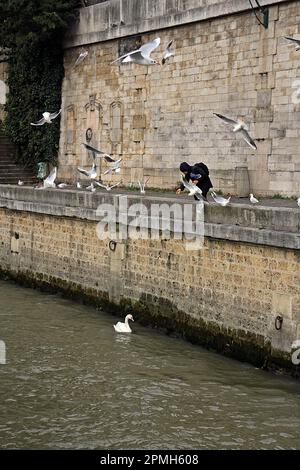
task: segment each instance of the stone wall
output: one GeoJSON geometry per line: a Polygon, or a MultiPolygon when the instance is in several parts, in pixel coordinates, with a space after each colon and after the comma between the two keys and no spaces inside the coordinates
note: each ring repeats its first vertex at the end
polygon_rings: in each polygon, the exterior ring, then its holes
{"type": "MultiPolygon", "coordinates": [[[[103,307],[120,313],[133,312],[138,321],[166,328],[181,333],[184,337],[233,357],[246,360],[260,366],[267,362],[279,367],[292,368],[290,352],[292,343],[300,337],[300,314],[299,233],[295,231],[298,216],[294,210],[282,209],[275,218],[272,210],[231,206],[228,213],[227,223],[235,223],[241,234],[251,219],[254,227],[264,224],[265,236],[254,243],[245,243],[236,239],[237,232],[218,217],[219,207],[211,204],[205,216],[208,233],[213,233],[213,227],[219,219],[219,227],[214,236],[206,236],[203,250],[186,251],[182,241],[162,237],[158,240],[127,240],[117,243],[115,251],[110,250],[108,240],[99,240],[96,233],[97,218],[94,213],[100,202],[113,202],[118,196],[84,193],[73,191],[35,191],[29,188],[0,187],[0,266],[1,272],[22,281],[63,291],[80,298],[91,300],[103,307]],[[274,233],[281,231],[283,239],[289,234],[298,238],[298,248],[291,249],[278,246],[274,233]],[[282,315],[283,322],[281,331],[275,330],[275,318],[282,315]],[[286,219],[287,225],[281,228],[277,221],[286,219]]],[[[153,199],[143,198],[144,203],[153,203],[153,199]]],[[[132,195],[131,204],[141,198],[132,195]]],[[[159,202],[172,202],[165,198],[159,202]]]]}
{"type": "MultiPolygon", "coordinates": [[[[74,180],[78,178],[77,165],[90,166],[91,160],[79,144],[85,140],[86,129],[93,128],[92,143],[115,156],[124,156],[124,162],[121,177],[126,184],[144,177],[151,177],[149,184],[156,187],[174,187],[179,179],[178,165],[182,161],[194,162],[203,161],[210,167],[214,186],[224,192],[242,195],[241,191],[265,195],[281,194],[291,196],[300,194],[300,119],[297,78],[299,74],[300,54],[283,40],[284,35],[296,36],[299,31],[300,1],[262,2],[269,5],[269,26],[267,30],[258,24],[246,1],[224,2],[211,1],[191,6],[193,2],[185,2],[187,8],[182,12],[183,2],[156,2],[148,0],[144,9],[136,9],[136,17],[146,11],[148,16],[138,23],[126,18],[135,6],[135,1],[122,2],[123,8],[120,14],[120,3],[111,1],[82,9],[81,21],[66,42],[65,65],[66,74],[63,86],[63,107],[60,148],[60,175],[62,179],[74,180]],[[172,39],[176,55],[166,66],[109,65],[124,51],[157,37],[161,37],[161,45],[154,54],[154,58],[159,59],[168,41],[172,39]],[[240,115],[249,123],[252,135],[257,139],[258,151],[254,152],[245,142],[228,131],[227,127],[212,115],[215,111],[235,117],[240,115]],[[89,55],[82,64],[74,69],[73,65],[80,51],[79,45],[88,49],[89,55]],[[117,17],[115,27],[111,17],[114,11],[117,17]],[[170,8],[169,16],[161,14],[170,8]]],[[[106,165],[100,163],[99,174],[106,165]]]]}

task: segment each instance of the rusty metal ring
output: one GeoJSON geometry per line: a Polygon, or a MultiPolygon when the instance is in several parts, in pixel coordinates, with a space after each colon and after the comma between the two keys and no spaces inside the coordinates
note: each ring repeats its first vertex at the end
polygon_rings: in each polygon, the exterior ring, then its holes
{"type": "Polygon", "coordinates": [[[109,245],[109,247],[110,251],[114,252],[116,250],[117,242],[113,241],[115,240],[110,240],[109,245]]]}
{"type": "Polygon", "coordinates": [[[283,319],[283,317],[281,316],[277,316],[275,320],[275,329],[278,331],[282,329],[283,319]]]}

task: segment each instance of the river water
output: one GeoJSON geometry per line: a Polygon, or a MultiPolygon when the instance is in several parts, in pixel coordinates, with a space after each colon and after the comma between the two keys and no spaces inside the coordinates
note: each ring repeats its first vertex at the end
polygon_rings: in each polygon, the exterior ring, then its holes
{"type": "Polygon", "coordinates": [[[0,282],[0,339],[6,344],[6,364],[0,365],[0,449],[168,449],[300,449],[300,382],[288,378],[275,376],[246,364],[227,359],[175,338],[168,337],[154,330],[141,327],[137,322],[132,324],[133,334],[125,335],[114,333],[113,324],[119,319],[112,316],[61,298],[60,296],[45,294],[6,282],[0,282]]]}

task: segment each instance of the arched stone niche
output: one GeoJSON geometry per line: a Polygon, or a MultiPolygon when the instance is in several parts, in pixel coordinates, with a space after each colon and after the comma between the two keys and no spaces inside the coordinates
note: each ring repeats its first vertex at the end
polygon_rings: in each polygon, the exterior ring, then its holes
{"type": "Polygon", "coordinates": [[[92,130],[92,137],[90,143],[93,146],[101,146],[101,136],[103,128],[103,108],[100,102],[96,99],[96,95],[90,95],[88,103],[86,103],[85,108],[85,115],[83,121],[82,137],[85,141],[86,132],[88,128],[92,130]]]}

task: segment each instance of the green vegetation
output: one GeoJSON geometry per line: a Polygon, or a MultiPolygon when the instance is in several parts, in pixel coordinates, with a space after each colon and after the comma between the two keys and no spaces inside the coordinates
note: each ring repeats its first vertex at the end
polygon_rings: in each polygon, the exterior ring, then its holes
{"type": "MultiPolygon", "coordinates": [[[[162,188],[147,186],[147,184],[145,189],[146,193],[152,192],[167,193],[174,193],[174,192],[176,188],[162,188]]],[[[136,184],[130,185],[122,185],[119,187],[126,190],[129,192],[140,192],[140,189],[137,183],[136,184]]]]}
{"type": "Polygon", "coordinates": [[[59,141],[59,118],[51,124],[36,128],[29,123],[38,121],[45,111],[54,112],[59,110],[61,106],[61,88],[64,71],[63,66],[63,52],[62,45],[64,34],[70,23],[76,19],[78,8],[81,2],[76,0],[15,0],[0,0],[0,42],[1,48],[5,48],[9,65],[9,72],[8,79],[9,93],[5,110],[7,114],[4,124],[4,130],[17,149],[17,159],[23,163],[32,166],[39,161],[48,161],[56,164],[59,141]]]}

